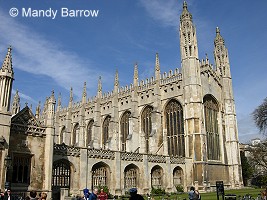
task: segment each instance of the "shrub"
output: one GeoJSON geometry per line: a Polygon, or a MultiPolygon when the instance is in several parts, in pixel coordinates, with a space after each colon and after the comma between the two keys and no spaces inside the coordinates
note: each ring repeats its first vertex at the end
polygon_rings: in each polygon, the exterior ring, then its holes
{"type": "Polygon", "coordinates": [[[177,191],[178,192],[183,193],[184,191],[183,186],[181,185],[177,185],[175,186],[177,191]]]}
{"type": "Polygon", "coordinates": [[[156,188],[152,187],[151,194],[155,195],[159,195],[166,194],[165,190],[161,188],[156,188]]]}

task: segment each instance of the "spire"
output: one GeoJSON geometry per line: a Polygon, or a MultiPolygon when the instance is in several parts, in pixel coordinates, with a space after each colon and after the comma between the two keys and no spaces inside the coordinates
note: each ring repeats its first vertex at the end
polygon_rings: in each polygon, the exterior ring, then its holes
{"type": "Polygon", "coordinates": [[[102,85],[101,76],[99,76],[98,85],[98,98],[101,98],[102,96],[102,85]]]}
{"type": "Polygon", "coordinates": [[[135,63],[134,70],[134,79],[133,84],[134,82],[134,87],[137,87],[138,85],[138,65],[139,64],[135,63]]]}
{"type": "Polygon", "coordinates": [[[6,70],[11,73],[13,74],[13,70],[12,59],[12,50],[11,46],[8,47],[8,51],[7,53],[4,61],[2,66],[2,70],[6,70]]]}
{"type": "Polygon", "coordinates": [[[192,21],[192,14],[188,11],[187,6],[187,4],[185,0],[183,3],[183,9],[182,13],[180,17],[180,21],[187,20],[192,21]]]}
{"type": "Polygon", "coordinates": [[[220,33],[220,31],[218,27],[216,27],[216,36],[214,42],[214,57],[216,65],[216,69],[220,75],[221,75],[225,77],[231,77],[230,70],[229,60],[228,55],[228,51],[225,45],[224,40],[220,33]]]}
{"type": "Polygon", "coordinates": [[[17,114],[20,110],[20,99],[18,90],[17,89],[13,99],[12,108],[12,115],[13,115],[17,114]]]}
{"type": "Polygon", "coordinates": [[[224,45],[224,40],[222,36],[221,37],[219,27],[216,27],[216,36],[214,41],[214,45],[224,45]]]}
{"type": "Polygon", "coordinates": [[[86,82],[84,82],[83,91],[82,99],[82,103],[86,103],[87,94],[86,87],[86,82]]]}
{"type": "Polygon", "coordinates": [[[158,53],[156,53],[155,68],[155,76],[156,80],[159,80],[160,78],[160,66],[159,57],[158,53]]]}
{"type": "Polygon", "coordinates": [[[70,96],[69,103],[69,107],[72,107],[73,99],[73,88],[71,86],[70,91],[70,96]]]}

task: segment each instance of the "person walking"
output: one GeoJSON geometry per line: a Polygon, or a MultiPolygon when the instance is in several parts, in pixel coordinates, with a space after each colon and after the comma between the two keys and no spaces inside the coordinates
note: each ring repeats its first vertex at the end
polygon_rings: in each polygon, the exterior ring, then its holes
{"type": "Polygon", "coordinates": [[[132,188],[128,191],[130,192],[130,196],[129,200],[144,200],[144,198],[139,194],[137,194],[137,188],[132,188]]]}
{"type": "Polygon", "coordinates": [[[98,196],[98,199],[101,200],[107,200],[108,196],[107,193],[105,193],[103,188],[102,187],[98,196]]]}
{"type": "Polygon", "coordinates": [[[97,200],[98,189],[96,188],[94,188],[92,193],[90,194],[89,199],[90,200],[97,200]]]}

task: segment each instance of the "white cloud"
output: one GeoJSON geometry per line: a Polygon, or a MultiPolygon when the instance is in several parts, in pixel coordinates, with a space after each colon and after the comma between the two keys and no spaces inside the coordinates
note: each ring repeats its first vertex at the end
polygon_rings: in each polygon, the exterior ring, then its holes
{"type": "Polygon", "coordinates": [[[52,78],[60,86],[68,90],[72,86],[74,93],[80,97],[83,86],[83,82],[90,80],[90,83],[87,82],[87,86],[93,89],[97,88],[97,81],[99,74],[109,77],[105,72],[97,73],[90,62],[91,61],[85,61],[75,53],[70,51],[66,51],[61,45],[49,40],[45,38],[43,34],[37,32],[33,29],[21,24],[11,17],[6,17],[0,9],[0,25],[1,41],[12,45],[14,49],[13,55],[17,59],[13,59],[15,68],[34,74],[44,75],[52,78]]]}
{"type": "Polygon", "coordinates": [[[145,8],[149,15],[156,21],[157,21],[163,25],[168,26],[178,27],[179,21],[179,13],[181,13],[182,8],[182,4],[181,3],[182,1],[178,3],[180,4],[177,4],[177,0],[170,0],[166,1],[158,0],[140,0],[141,5],[145,8]]]}
{"type": "MultiPolygon", "coordinates": [[[[31,97],[23,93],[19,92],[19,97],[27,101],[32,103],[36,104],[39,102],[36,101],[31,97]]],[[[16,91],[12,89],[12,95],[15,95],[16,93],[16,91]]]]}

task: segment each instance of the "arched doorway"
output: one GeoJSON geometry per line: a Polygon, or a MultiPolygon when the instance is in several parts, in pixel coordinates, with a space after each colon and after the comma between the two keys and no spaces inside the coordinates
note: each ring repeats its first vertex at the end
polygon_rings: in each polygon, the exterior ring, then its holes
{"type": "Polygon", "coordinates": [[[52,195],[53,199],[60,199],[60,188],[70,188],[70,180],[71,176],[70,163],[68,160],[63,159],[61,160],[56,161],[53,163],[52,178],[52,195]]]}

